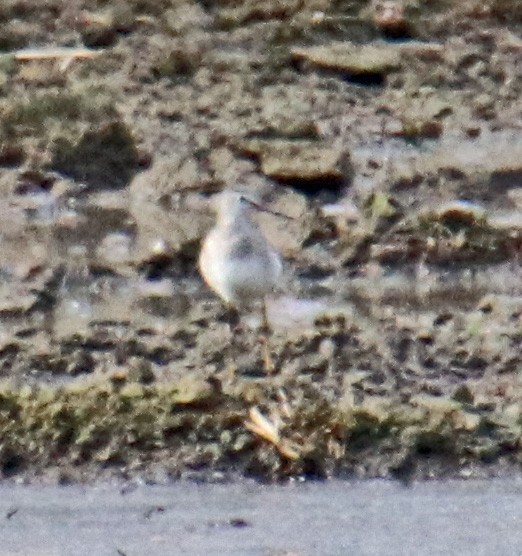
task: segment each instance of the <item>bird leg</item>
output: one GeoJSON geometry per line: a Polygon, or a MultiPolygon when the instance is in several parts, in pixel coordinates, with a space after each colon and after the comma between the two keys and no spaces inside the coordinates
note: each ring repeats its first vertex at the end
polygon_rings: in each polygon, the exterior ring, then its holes
{"type": "Polygon", "coordinates": [[[263,298],[262,307],[262,321],[260,329],[261,336],[260,337],[260,341],[262,345],[262,352],[264,367],[266,372],[270,374],[274,372],[275,366],[271,354],[269,342],[269,339],[271,332],[270,324],[269,324],[267,311],[266,298],[263,298]]]}
{"type": "Polygon", "coordinates": [[[240,327],[240,316],[239,312],[236,307],[231,305],[227,305],[227,319],[231,333],[235,333],[239,331],[240,327]]]}
{"type": "Polygon", "coordinates": [[[234,380],[237,368],[238,345],[238,335],[240,331],[240,315],[238,309],[231,305],[227,305],[227,319],[229,327],[230,339],[227,359],[229,360],[228,365],[228,369],[230,373],[230,380],[234,380]]]}

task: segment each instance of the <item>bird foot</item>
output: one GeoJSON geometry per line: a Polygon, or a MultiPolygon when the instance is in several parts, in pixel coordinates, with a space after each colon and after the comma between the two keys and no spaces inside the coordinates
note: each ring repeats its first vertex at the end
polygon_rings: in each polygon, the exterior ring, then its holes
{"type": "Polygon", "coordinates": [[[262,346],[262,356],[264,369],[267,374],[273,374],[276,369],[271,353],[269,344],[268,337],[262,335],[259,340],[262,346]]]}
{"type": "Polygon", "coordinates": [[[225,367],[218,373],[217,372],[217,377],[222,385],[230,385],[236,380],[238,371],[238,367],[235,361],[229,361],[225,363],[225,367]]]}

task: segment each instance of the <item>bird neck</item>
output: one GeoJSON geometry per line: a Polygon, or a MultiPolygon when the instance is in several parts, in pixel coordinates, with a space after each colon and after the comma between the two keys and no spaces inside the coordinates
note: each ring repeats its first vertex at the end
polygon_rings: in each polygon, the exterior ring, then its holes
{"type": "Polygon", "coordinates": [[[255,222],[251,219],[249,215],[243,212],[238,214],[232,215],[226,215],[220,222],[220,227],[226,228],[230,230],[241,230],[251,228],[255,228],[256,226],[255,222]]]}

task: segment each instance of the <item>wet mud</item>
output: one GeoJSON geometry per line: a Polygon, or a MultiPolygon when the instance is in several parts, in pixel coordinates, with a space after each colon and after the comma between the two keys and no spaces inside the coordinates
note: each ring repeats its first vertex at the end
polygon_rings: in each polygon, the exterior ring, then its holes
{"type": "Polygon", "coordinates": [[[4,478],[80,481],[106,476],[192,477],[385,476],[401,477],[493,475],[520,467],[522,423],[521,352],[522,143],[521,80],[522,20],[517,0],[410,2],[295,2],[83,1],[71,3],[5,0],[0,7],[0,470],[4,478]],[[212,194],[230,186],[242,189],[293,220],[262,214],[260,224],[285,259],[285,280],[269,304],[273,373],[265,371],[258,333],[259,310],[242,315],[242,329],[232,348],[225,307],[203,285],[196,268],[200,242],[214,220],[208,204],[212,194]]]}

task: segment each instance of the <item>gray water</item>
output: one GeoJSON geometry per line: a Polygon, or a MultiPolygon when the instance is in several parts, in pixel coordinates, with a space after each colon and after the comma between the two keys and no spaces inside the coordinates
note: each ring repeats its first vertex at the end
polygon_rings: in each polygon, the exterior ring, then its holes
{"type": "Polygon", "coordinates": [[[266,556],[345,555],[429,556],[442,555],[522,556],[522,478],[511,479],[428,482],[406,487],[389,481],[300,483],[267,486],[246,482],[231,484],[198,484],[182,482],[166,486],[139,486],[135,488],[122,488],[114,485],[53,487],[4,485],[0,487],[0,555],[51,556],[88,555],[92,556],[218,555],[266,556]]]}

